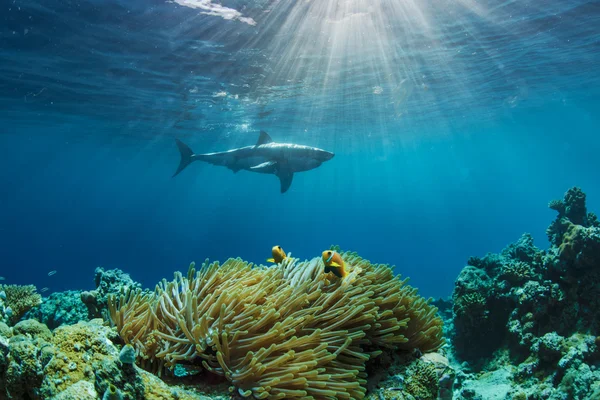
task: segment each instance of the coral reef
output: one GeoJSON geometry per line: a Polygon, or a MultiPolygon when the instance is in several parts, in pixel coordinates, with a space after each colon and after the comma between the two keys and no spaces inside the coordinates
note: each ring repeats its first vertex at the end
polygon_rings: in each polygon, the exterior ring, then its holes
{"type": "Polygon", "coordinates": [[[115,330],[105,327],[102,320],[98,319],[87,322],[83,322],[73,325],[64,325],[51,332],[45,325],[33,320],[20,321],[13,329],[9,338],[5,336],[6,330],[0,337],[0,400],[17,399],[39,400],[43,399],[64,400],[78,400],[106,398],[162,400],[174,399],[205,400],[211,398],[179,387],[169,386],[153,375],[133,365],[125,365],[119,361],[119,351],[115,344],[118,340],[115,330]]]}
{"type": "MultiPolygon", "coordinates": [[[[371,264],[354,253],[342,253],[351,274],[342,280],[325,272],[321,259],[300,262],[290,257],[274,267],[254,266],[239,259],[230,259],[222,264],[205,262],[199,270],[192,263],[186,277],[177,273],[173,282],[161,281],[152,294],[135,288],[118,296],[113,294],[108,296],[109,315],[124,342],[135,348],[139,365],[156,373],[172,372],[182,365],[194,365],[228,380],[234,393],[243,397],[266,398],[364,398],[367,384],[367,364],[383,354],[419,349],[423,353],[438,350],[443,344],[441,319],[436,315],[437,309],[402,280],[386,265],[371,264]]],[[[410,373],[421,377],[410,380],[406,388],[421,393],[437,389],[436,368],[421,366],[410,373]]]]}
{"type": "Polygon", "coordinates": [[[75,324],[80,321],[88,321],[88,311],[86,307],[80,299],[81,291],[65,291],[52,293],[49,297],[42,298],[42,302],[39,306],[32,309],[25,315],[25,318],[35,319],[47,325],[50,329],[54,329],[62,325],[66,324],[70,325],[75,324]]]}
{"type": "Polygon", "coordinates": [[[128,274],[119,269],[114,269],[105,271],[102,267],[97,267],[95,271],[95,280],[96,289],[91,291],[83,291],[80,295],[81,300],[88,309],[88,319],[99,318],[106,317],[107,305],[107,299],[108,295],[116,295],[127,292],[130,289],[140,289],[142,285],[132,280],[128,274]]]}
{"type": "Polygon", "coordinates": [[[42,299],[38,306],[32,308],[25,314],[24,318],[35,319],[47,325],[51,330],[63,325],[71,325],[81,321],[87,321],[94,318],[107,318],[107,294],[120,294],[132,288],[140,289],[141,285],[131,279],[129,275],[118,269],[114,269],[106,271],[98,266],[95,271],[95,281],[97,288],[91,291],[72,291],[56,292],[42,299]]]}
{"type": "Polygon", "coordinates": [[[550,247],[546,252],[534,246],[532,237],[526,233],[518,242],[510,245],[499,254],[487,254],[484,258],[472,257],[457,279],[453,293],[453,322],[455,330],[450,333],[457,364],[466,360],[457,376],[456,398],[489,398],[485,388],[493,384],[497,387],[496,398],[551,399],[586,399],[600,396],[600,372],[597,368],[600,362],[600,232],[596,216],[587,212],[585,194],[578,188],[571,188],[565,194],[564,199],[550,202],[549,206],[559,213],[547,230],[550,247]]]}
{"type": "Polygon", "coordinates": [[[446,358],[440,353],[429,353],[419,356],[418,352],[412,353],[405,352],[401,353],[387,353],[375,361],[380,364],[374,374],[369,378],[367,400],[389,399],[422,400],[452,400],[452,385],[454,381],[454,372],[446,358]],[[379,371],[385,371],[378,376],[379,371]]]}
{"type": "Polygon", "coordinates": [[[0,321],[7,323],[9,326],[20,320],[26,312],[41,303],[41,297],[36,291],[36,287],[32,285],[0,285],[0,321]]]}

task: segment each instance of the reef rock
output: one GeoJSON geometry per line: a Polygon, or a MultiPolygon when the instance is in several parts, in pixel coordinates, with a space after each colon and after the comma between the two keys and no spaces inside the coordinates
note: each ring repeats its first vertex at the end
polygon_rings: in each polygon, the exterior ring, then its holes
{"type": "Polygon", "coordinates": [[[91,291],[85,291],[80,293],[80,298],[83,303],[87,307],[89,319],[106,317],[105,313],[107,308],[107,299],[109,295],[118,295],[132,289],[138,289],[142,286],[131,279],[130,275],[119,269],[114,269],[105,271],[101,266],[95,269],[95,281],[96,289],[91,291]]]}
{"type": "Polygon", "coordinates": [[[406,353],[387,355],[388,357],[379,364],[380,371],[376,372],[371,369],[370,385],[366,400],[388,399],[415,400],[451,400],[455,374],[446,357],[439,352],[425,353],[420,358],[417,354],[406,353]]]}
{"type": "Polygon", "coordinates": [[[169,386],[157,377],[130,364],[124,364],[119,361],[118,337],[114,329],[104,326],[102,320],[97,319],[89,322],[81,322],[74,325],[64,325],[51,332],[45,325],[33,320],[22,321],[14,327],[11,338],[0,336],[0,400],[17,399],[39,400],[44,399],[62,400],[71,399],[97,399],[106,392],[109,387],[115,387],[122,399],[211,399],[176,387],[169,386]]]}
{"type": "Polygon", "coordinates": [[[43,298],[41,304],[30,311],[26,314],[25,318],[30,318],[35,319],[48,326],[48,328],[53,329],[66,324],[68,325],[75,324],[80,321],[85,321],[89,320],[87,307],[81,302],[81,291],[65,291],[63,292],[57,292],[53,293],[48,297],[43,298]]]}
{"type": "Polygon", "coordinates": [[[494,380],[496,388],[503,387],[501,398],[528,399],[588,399],[600,395],[600,373],[596,368],[600,359],[599,343],[600,331],[600,226],[596,215],[587,211],[585,194],[578,188],[570,188],[562,200],[551,201],[549,206],[559,213],[547,230],[550,247],[546,252],[536,247],[531,236],[526,233],[515,243],[508,246],[499,254],[488,254],[482,258],[472,257],[457,279],[453,293],[453,322],[455,329],[451,334],[454,354],[464,370],[458,372],[459,387],[455,392],[455,398],[483,399],[494,398],[484,390],[494,380]],[[479,371],[480,375],[471,374],[470,369],[479,371]]]}

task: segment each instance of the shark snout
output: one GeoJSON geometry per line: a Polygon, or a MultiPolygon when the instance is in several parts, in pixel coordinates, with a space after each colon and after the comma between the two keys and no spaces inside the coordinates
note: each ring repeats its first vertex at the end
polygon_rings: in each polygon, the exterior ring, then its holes
{"type": "Polygon", "coordinates": [[[334,153],[327,151],[323,151],[323,152],[322,156],[324,161],[326,161],[330,160],[334,157],[334,153]]]}

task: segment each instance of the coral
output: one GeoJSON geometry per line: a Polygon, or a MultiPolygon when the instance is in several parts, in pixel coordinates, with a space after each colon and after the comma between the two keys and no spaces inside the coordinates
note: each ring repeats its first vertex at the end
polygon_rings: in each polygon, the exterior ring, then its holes
{"type": "Polygon", "coordinates": [[[533,279],[536,275],[534,270],[532,266],[526,262],[520,261],[506,263],[498,277],[501,279],[504,279],[513,285],[517,285],[522,284],[529,280],[533,279]]]}
{"type": "MultiPolygon", "coordinates": [[[[504,304],[496,295],[492,279],[486,270],[472,266],[467,266],[461,272],[455,283],[453,294],[454,331],[453,340],[456,351],[464,357],[478,359],[493,348],[497,346],[503,337],[502,327],[506,324],[507,316],[503,311],[504,304]],[[485,344],[483,347],[473,346],[473,342],[485,344]]],[[[490,271],[499,271],[502,264],[498,263],[494,260],[490,271]]],[[[490,266],[485,260],[495,257],[486,257],[481,260],[483,264],[490,266]]]]}
{"type": "Polygon", "coordinates": [[[532,345],[532,351],[537,353],[540,360],[551,365],[553,364],[561,358],[561,356],[565,349],[565,341],[564,337],[560,336],[555,332],[550,332],[541,337],[533,347],[532,345]]]}
{"type": "Polygon", "coordinates": [[[407,373],[408,378],[406,380],[404,390],[409,394],[416,398],[424,400],[435,400],[438,398],[439,386],[436,368],[432,363],[418,362],[411,365],[407,373]]]}
{"type": "Polygon", "coordinates": [[[564,203],[565,207],[564,211],[565,217],[575,224],[582,225],[587,225],[586,195],[581,189],[577,187],[573,187],[568,190],[565,194],[564,199],[564,203]]]}
{"type": "Polygon", "coordinates": [[[560,217],[563,217],[565,213],[565,209],[566,207],[564,201],[559,199],[556,199],[549,202],[548,205],[549,208],[554,210],[558,212],[560,217]]]}
{"type": "Polygon", "coordinates": [[[491,253],[487,253],[483,258],[474,256],[468,258],[467,266],[474,267],[478,269],[482,269],[485,273],[490,274],[494,274],[496,270],[502,267],[503,263],[503,258],[499,255],[491,253]]]}
{"type": "Polygon", "coordinates": [[[495,350],[506,344],[513,346],[511,355],[520,359],[527,357],[525,351],[535,344],[538,338],[552,331],[567,337],[577,331],[596,330],[600,328],[600,289],[597,284],[600,280],[600,272],[596,266],[600,265],[600,229],[589,224],[585,202],[585,194],[578,188],[571,188],[565,195],[564,200],[552,202],[551,206],[560,213],[548,230],[551,247],[545,252],[534,246],[532,236],[526,233],[515,243],[508,246],[498,255],[489,254],[482,258],[471,258],[468,263],[476,265],[464,268],[456,282],[453,294],[455,335],[454,344],[458,355],[469,361],[492,356],[495,350]]]}
{"type": "Polygon", "coordinates": [[[454,369],[450,365],[449,361],[446,357],[439,353],[426,353],[421,357],[421,361],[428,363],[434,366],[437,374],[439,391],[438,396],[438,400],[452,400],[453,395],[452,392],[456,375],[454,369]]]}
{"type": "Polygon", "coordinates": [[[122,349],[120,353],[119,354],[119,359],[122,363],[127,364],[134,364],[135,362],[135,356],[136,358],[135,349],[130,344],[126,344],[122,349]]]}
{"type": "Polygon", "coordinates": [[[7,372],[9,350],[10,348],[9,342],[6,337],[0,335],[0,400],[6,400],[6,390],[4,389],[7,385],[6,378],[6,370],[7,372]]]}
{"type": "Polygon", "coordinates": [[[58,394],[51,399],[53,400],[97,400],[98,396],[93,383],[88,381],[83,380],[77,382],[58,394]]]}
{"type": "Polygon", "coordinates": [[[45,340],[50,341],[52,337],[52,334],[47,326],[37,321],[32,319],[30,319],[21,321],[14,326],[12,331],[14,335],[24,335],[30,337],[37,337],[45,340]]]}
{"type": "Polygon", "coordinates": [[[36,287],[32,285],[0,285],[0,292],[4,293],[2,301],[3,305],[0,305],[0,308],[3,308],[3,312],[0,312],[0,316],[4,315],[5,322],[11,325],[19,321],[24,314],[33,307],[38,306],[41,302],[41,296],[36,291],[36,287]]]}
{"type": "Polygon", "coordinates": [[[534,240],[531,234],[525,232],[518,241],[512,244],[509,244],[506,248],[502,250],[501,255],[502,259],[508,259],[534,265],[541,265],[542,261],[543,252],[534,245],[534,240]]]}
{"type": "Polygon", "coordinates": [[[597,268],[600,263],[600,229],[593,227],[585,227],[581,225],[577,225],[572,223],[568,223],[566,231],[558,248],[559,264],[555,264],[559,266],[564,270],[568,268],[583,269],[597,268]]]}
{"type": "Polygon", "coordinates": [[[501,373],[506,379],[502,386],[506,388],[508,398],[549,399],[587,399],[596,396],[600,388],[596,383],[600,378],[600,372],[597,368],[600,356],[598,335],[600,331],[600,229],[595,214],[587,212],[585,194],[578,188],[570,188],[563,199],[551,202],[549,206],[559,213],[547,230],[550,247],[545,251],[536,248],[530,235],[526,234],[517,242],[508,246],[498,255],[487,255],[482,258],[472,257],[457,279],[453,294],[455,331],[451,333],[454,354],[467,370],[472,368],[481,373],[468,375],[471,380],[459,378],[461,386],[455,392],[459,398],[487,398],[485,375],[501,373]],[[508,363],[517,367],[505,368],[508,363]]]}
{"type": "Polygon", "coordinates": [[[596,371],[592,371],[589,365],[582,363],[576,368],[571,369],[566,372],[560,383],[559,388],[560,391],[567,394],[569,399],[575,399],[579,400],[590,399],[592,395],[592,385],[600,380],[600,372],[596,371]]]}
{"type": "Polygon", "coordinates": [[[118,388],[117,388],[113,385],[111,383],[104,393],[102,400],[122,400],[123,396],[118,388]]]}
{"type": "Polygon", "coordinates": [[[49,297],[43,298],[41,305],[29,311],[24,318],[33,318],[47,325],[50,329],[54,329],[64,324],[75,324],[80,321],[88,321],[88,311],[86,307],[81,301],[79,291],[53,292],[49,297]]]}
{"type": "Polygon", "coordinates": [[[487,318],[486,299],[481,293],[473,292],[457,298],[454,304],[454,309],[455,317],[459,319],[469,319],[474,321],[475,323],[487,318]]]}
{"type": "Polygon", "coordinates": [[[53,334],[49,332],[48,328],[32,320],[21,322],[15,326],[15,335],[8,340],[0,335],[0,400],[17,399],[39,400],[46,399],[68,400],[75,399],[97,399],[107,392],[121,393],[123,399],[172,400],[200,400],[208,398],[182,389],[170,387],[156,377],[133,365],[124,366],[119,360],[119,351],[113,342],[119,339],[114,330],[104,326],[102,320],[98,319],[73,325],[64,325],[56,329],[53,334]]]}
{"type": "Polygon", "coordinates": [[[37,389],[41,384],[44,378],[43,373],[43,365],[52,355],[47,352],[41,353],[40,349],[43,349],[46,343],[43,339],[29,338],[21,335],[11,337],[9,344],[9,351],[6,357],[5,377],[3,377],[4,384],[2,387],[6,393],[0,393],[0,399],[4,398],[4,394],[8,399],[19,398],[42,399],[37,389]]]}
{"type": "Polygon", "coordinates": [[[107,299],[108,295],[117,295],[126,292],[130,289],[137,289],[142,288],[140,284],[132,280],[129,274],[125,273],[119,269],[114,269],[105,271],[102,267],[97,267],[95,271],[95,281],[96,289],[91,291],[85,291],[80,293],[80,300],[84,303],[88,310],[88,319],[107,317],[105,315],[107,304],[107,299]]]}
{"type": "Polygon", "coordinates": [[[572,187],[564,194],[564,200],[555,200],[549,203],[550,208],[558,211],[558,215],[548,228],[546,232],[550,243],[556,246],[560,246],[563,236],[572,224],[584,227],[600,228],[596,214],[591,213],[587,213],[586,203],[586,196],[581,189],[577,187],[572,187]]]}
{"type": "Polygon", "coordinates": [[[487,297],[491,287],[492,282],[490,277],[485,270],[470,266],[465,266],[455,281],[455,287],[453,297],[460,296],[474,292],[480,292],[485,297],[487,297]]]}
{"type": "Polygon", "coordinates": [[[377,359],[382,361],[373,375],[369,377],[369,392],[365,398],[369,400],[392,399],[423,399],[448,400],[452,399],[452,388],[455,376],[454,370],[450,367],[448,359],[439,352],[427,353],[419,357],[418,352],[405,353],[387,353],[377,359]]]}
{"type": "Polygon", "coordinates": [[[0,322],[0,336],[2,336],[6,338],[10,338],[12,335],[12,331],[10,327],[3,322],[0,322]]]}
{"type": "Polygon", "coordinates": [[[592,212],[589,212],[587,216],[588,225],[591,227],[600,228],[600,222],[596,214],[592,212]]]}
{"type": "Polygon", "coordinates": [[[424,352],[436,350],[443,344],[441,319],[436,316],[437,309],[416,294],[416,290],[394,275],[390,267],[371,263],[352,253],[342,253],[349,267],[350,275],[342,280],[325,272],[320,258],[302,262],[290,257],[274,267],[254,266],[239,259],[230,259],[222,264],[205,262],[199,270],[192,263],[186,277],[177,273],[173,282],[161,281],[153,294],[132,290],[118,297],[113,295],[108,298],[111,318],[123,340],[136,348],[140,366],[161,373],[166,369],[172,370],[180,363],[200,364],[207,371],[226,378],[232,384],[232,390],[244,397],[267,398],[303,397],[308,398],[361,398],[365,396],[366,362],[385,352],[418,348],[424,352]]]}

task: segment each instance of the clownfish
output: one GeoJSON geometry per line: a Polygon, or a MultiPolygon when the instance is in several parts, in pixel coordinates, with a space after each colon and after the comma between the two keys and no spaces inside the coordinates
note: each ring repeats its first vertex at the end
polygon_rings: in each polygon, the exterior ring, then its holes
{"type": "Polygon", "coordinates": [[[336,252],[332,250],[327,250],[322,252],[322,258],[325,265],[324,273],[328,273],[331,272],[340,278],[345,278],[348,274],[345,263],[342,259],[340,255],[336,252]]]}
{"type": "Polygon", "coordinates": [[[288,257],[282,248],[283,247],[276,245],[278,246],[273,246],[272,251],[272,258],[267,259],[267,262],[279,264],[280,263],[285,259],[288,257]]]}

